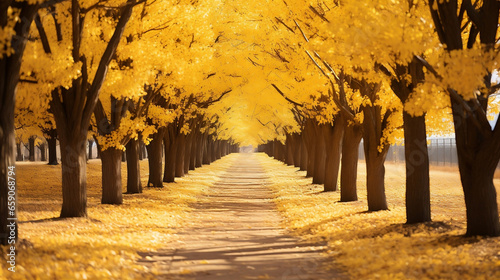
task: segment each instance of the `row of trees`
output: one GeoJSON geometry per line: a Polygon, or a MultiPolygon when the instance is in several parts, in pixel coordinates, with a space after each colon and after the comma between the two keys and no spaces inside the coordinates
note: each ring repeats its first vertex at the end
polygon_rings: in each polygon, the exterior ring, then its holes
{"type": "MultiPolygon", "coordinates": [[[[215,23],[224,7],[219,3],[180,1],[93,0],[42,1],[5,1],[0,5],[2,34],[0,43],[2,103],[1,143],[2,175],[0,187],[0,220],[1,244],[7,244],[7,193],[8,183],[7,168],[15,165],[15,127],[19,136],[24,134],[39,135],[60,143],[63,199],[61,217],[82,217],[87,215],[86,178],[87,142],[91,135],[97,142],[102,162],[102,203],[121,204],[123,200],[121,181],[121,162],[123,151],[127,153],[127,193],[141,193],[138,152],[141,141],[147,144],[150,169],[148,187],[163,187],[163,182],[173,182],[175,177],[183,176],[191,170],[237,150],[233,140],[222,135],[216,122],[219,111],[211,108],[231,91],[232,87],[224,82],[224,70],[216,67],[223,59],[213,62],[220,51],[217,45],[217,34],[208,26],[202,26],[201,21],[208,19],[215,23]]],[[[238,78],[234,78],[231,85],[238,85],[238,78]]]]}
{"type": "MultiPolygon", "coordinates": [[[[357,146],[363,137],[367,168],[368,208],[373,211],[387,209],[384,187],[384,162],[388,147],[398,139],[405,140],[407,203],[408,222],[430,221],[428,164],[426,134],[438,131],[456,132],[459,164],[467,208],[468,235],[500,235],[493,174],[500,157],[500,125],[490,126],[488,115],[499,110],[494,97],[498,87],[492,78],[496,69],[498,4],[495,0],[471,1],[378,1],[324,0],[307,6],[301,1],[261,1],[77,0],[11,0],[0,3],[0,139],[0,230],[6,233],[8,168],[15,165],[15,123],[22,127],[36,127],[58,139],[61,147],[63,201],[61,217],[86,216],[86,144],[91,130],[100,148],[103,170],[103,203],[121,203],[120,160],[124,149],[133,163],[139,141],[147,142],[150,166],[149,187],[159,187],[203,162],[235,149],[235,143],[259,145],[273,140],[273,155],[305,168],[317,183],[325,183],[325,190],[335,190],[340,167],[342,200],[355,200],[357,146]],[[161,149],[165,150],[165,168],[161,164],[161,149]],[[446,126],[448,119],[453,128],[446,126]]],[[[131,164],[129,173],[134,174],[137,164],[131,164]]],[[[141,187],[131,182],[131,192],[141,187]]]]}
{"type": "Polygon", "coordinates": [[[267,52],[282,64],[288,75],[281,74],[279,79],[267,79],[273,88],[287,103],[294,123],[275,123],[277,137],[261,146],[261,150],[287,163],[298,166],[313,178],[313,183],[325,184],[325,191],[336,191],[340,165],[341,201],[356,200],[357,149],[362,138],[366,157],[367,177],[368,211],[387,210],[384,183],[384,162],[390,145],[399,139],[405,139],[407,223],[430,222],[429,164],[426,137],[428,133],[455,133],[460,171],[467,212],[467,235],[500,236],[500,226],[493,175],[500,157],[500,125],[490,123],[491,116],[498,113],[497,85],[494,74],[497,68],[499,5],[497,1],[346,1],[323,1],[306,7],[288,2],[286,15],[274,18],[275,26],[288,34],[286,44],[282,40],[279,52],[267,52]]]}

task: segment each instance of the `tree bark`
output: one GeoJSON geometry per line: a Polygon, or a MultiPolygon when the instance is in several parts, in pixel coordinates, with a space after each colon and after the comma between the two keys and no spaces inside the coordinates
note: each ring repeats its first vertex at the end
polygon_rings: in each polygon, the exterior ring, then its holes
{"type": "Polygon", "coordinates": [[[403,112],[404,127],[405,149],[406,177],[406,211],[408,224],[426,222],[431,221],[430,195],[429,164],[428,152],[426,138],[425,116],[416,117],[410,116],[407,112],[403,112]]]}
{"type": "Polygon", "coordinates": [[[199,141],[197,149],[196,165],[194,166],[197,168],[202,167],[204,158],[204,152],[206,148],[207,139],[206,138],[206,134],[199,133],[199,141]]]}
{"type": "Polygon", "coordinates": [[[306,144],[304,132],[303,132],[300,137],[301,137],[300,146],[301,144],[300,151],[301,155],[300,156],[300,166],[299,170],[301,171],[305,171],[307,170],[308,162],[308,150],[306,144]]]}
{"type": "Polygon", "coordinates": [[[198,134],[200,134],[196,131],[192,131],[193,137],[192,135],[191,146],[191,154],[190,159],[189,170],[195,170],[197,161],[198,153],[199,139],[198,134]]]}
{"type": "Polygon", "coordinates": [[[40,153],[41,151],[41,156],[40,160],[43,161],[47,161],[47,150],[46,143],[42,143],[39,145],[40,153]]]}
{"type": "Polygon", "coordinates": [[[209,164],[212,162],[213,148],[213,141],[211,136],[208,136],[207,139],[206,147],[204,153],[203,164],[209,164]]]}
{"type": "Polygon", "coordinates": [[[92,159],[93,157],[93,148],[92,150],[94,142],[93,140],[88,140],[88,159],[92,159]]]}
{"type": "Polygon", "coordinates": [[[386,200],[384,178],[385,180],[385,166],[384,168],[385,155],[374,155],[373,149],[377,149],[376,145],[368,143],[365,139],[364,143],[365,147],[365,155],[367,175],[367,189],[368,211],[372,211],[387,210],[388,208],[386,200]],[[366,148],[371,145],[372,147],[366,148]],[[371,149],[371,151],[367,150],[371,149]]]}
{"type": "Polygon", "coordinates": [[[476,162],[476,164],[469,169],[472,173],[464,172],[463,168],[460,171],[466,206],[467,226],[467,230],[466,235],[471,236],[481,235],[482,236],[500,236],[500,227],[498,221],[499,218],[498,209],[496,198],[496,190],[493,181],[494,170],[489,166],[487,167],[483,164],[476,162]]]}
{"type": "Polygon", "coordinates": [[[315,125],[312,120],[308,120],[306,123],[304,130],[305,137],[304,137],[306,149],[307,149],[307,165],[305,169],[307,172],[306,177],[313,177],[315,165],[314,165],[316,161],[315,159],[316,155],[316,146],[313,141],[314,141],[315,136],[314,134],[314,130],[313,126],[315,125]]]}
{"type": "MultiPolygon", "coordinates": [[[[87,216],[87,204],[86,181],[86,137],[79,137],[71,134],[66,135],[61,132],[59,134],[61,151],[62,165],[62,172],[63,202],[60,217],[83,217],[87,216]]],[[[82,133],[86,133],[85,129],[82,133]]]]}
{"type": "Polygon", "coordinates": [[[340,202],[358,201],[357,192],[357,176],[359,152],[359,146],[362,136],[362,132],[360,127],[355,125],[351,125],[345,128],[344,138],[342,144],[341,173],[341,188],[340,186],[341,195],[340,202]]]}
{"type": "Polygon", "coordinates": [[[49,153],[48,165],[58,165],[57,152],[57,140],[55,137],[51,137],[46,139],[48,144],[48,155],[49,153]]]}
{"type": "Polygon", "coordinates": [[[324,133],[326,136],[326,151],[327,153],[326,166],[324,188],[324,192],[333,191],[337,191],[341,153],[342,142],[344,133],[344,122],[339,114],[332,128],[330,125],[324,126],[324,133]]]}
{"type": "Polygon", "coordinates": [[[29,147],[29,161],[35,161],[35,141],[36,137],[31,137],[28,139],[29,147]]]}
{"type": "Polygon", "coordinates": [[[143,143],[141,142],[143,141],[139,141],[139,147],[138,149],[139,155],[138,157],[141,162],[145,157],[145,153],[144,150],[145,148],[143,143]]]}
{"type": "MultiPolygon", "coordinates": [[[[164,139],[165,157],[165,166],[164,171],[163,182],[171,183],[175,182],[176,161],[177,155],[177,137],[173,134],[173,130],[169,130],[169,133],[165,135],[164,139]]],[[[171,129],[173,128],[168,128],[171,129]]]]}
{"type": "Polygon", "coordinates": [[[130,139],[126,146],[127,162],[127,193],[130,194],[138,193],[142,193],[142,187],[140,177],[140,164],[139,159],[140,139],[130,139]]]}
{"type": "Polygon", "coordinates": [[[22,152],[22,143],[16,143],[16,161],[22,161],[24,160],[24,156],[22,152]]]}
{"type": "Polygon", "coordinates": [[[285,147],[286,151],[285,158],[285,163],[290,166],[295,166],[294,151],[296,148],[295,140],[293,135],[287,133],[286,136],[286,140],[285,147]]]}
{"type": "Polygon", "coordinates": [[[221,158],[220,147],[220,140],[214,140],[213,146],[214,144],[213,151],[213,155],[212,162],[213,162],[221,158]]]}
{"type": "Polygon", "coordinates": [[[184,164],[186,147],[186,143],[185,141],[186,135],[182,133],[178,133],[180,134],[177,137],[177,141],[176,160],[175,173],[175,177],[182,177],[185,175],[184,170],[184,164]]]}
{"type": "Polygon", "coordinates": [[[101,204],[113,204],[118,205],[123,203],[122,189],[121,166],[121,162],[123,151],[113,147],[109,148],[101,152],[102,168],[102,197],[101,204]]]}
{"type": "Polygon", "coordinates": [[[302,147],[301,138],[300,134],[296,133],[292,135],[295,144],[294,146],[293,153],[294,163],[295,167],[299,167],[300,169],[301,163],[301,155],[302,147]]]}
{"type": "Polygon", "coordinates": [[[193,140],[193,136],[191,132],[190,134],[186,135],[185,140],[185,144],[184,149],[185,147],[184,158],[184,175],[186,175],[189,173],[191,161],[192,153],[193,140]]]}
{"type": "Polygon", "coordinates": [[[148,162],[149,168],[149,172],[148,187],[161,188],[163,187],[162,176],[162,145],[164,130],[164,128],[160,128],[155,134],[153,134],[151,142],[147,146],[147,150],[149,158],[148,162]]]}
{"type": "Polygon", "coordinates": [[[313,184],[324,184],[325,180],[326,156],[326,150],[325,141],[323,133],[323,125],[315,125],[314,141],[313,141],[315,148],[315,155],[313,179],[313,184]]]}

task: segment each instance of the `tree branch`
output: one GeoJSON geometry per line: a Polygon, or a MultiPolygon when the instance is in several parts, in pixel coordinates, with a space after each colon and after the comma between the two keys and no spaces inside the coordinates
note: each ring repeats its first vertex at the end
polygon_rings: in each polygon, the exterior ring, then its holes
{"type": "Polygon", "coordinates": [[[51,54],[51,50],[50,45],[48,40],[47,35],[44,28],[39,15],[38,12],[35,17],[35,24],[37,28],[44,51],[48,54],[51,54]]]}
{"type": "Polygon", "coordinates": [[[97,102],[100,90],[101,89],[106,76],[109,64],[111,60],[115,53],[128,21],[131,17],[133,8],[136,4],[136,0],[128,0],[124,8],[120,18],[113,34],[109,42],[101,59],[93,80],[92,84],[88,91],[88,97],[84,111],[83,118],[83,123],[87,123],[91,116],[93,110],[97,102]]]}
{"type": "Polygon", "coordinates": [[[318,10],[311,5],[309,7],[313,12],[314,13],[318,16],[324,21],[329,23],[329,20],[320,13],[319,12],[318,10]]]}
{"type": "Polygon", "coordinates": [[[297,21],[294,19],[294,21],[296,25],[299,29],[306,42],[310,42],[309,41],[306,35],[302,29],[301,28],[297,21]]]}
{"type": "Polygon", "coordinates": [[[303,107],[303,105],[299,103],[294,101],[287,97],[285,95],[275,84],[271,84],[276,90],[285,100],[294,105],[299,107],[303,107]]]}
{"type": "Polygon", "coordinates": [[[275,17],[276,20],[284,26],[290,31],[295,34],[294,30],[283,22],[282,20],[277,17],[275,17]]]}

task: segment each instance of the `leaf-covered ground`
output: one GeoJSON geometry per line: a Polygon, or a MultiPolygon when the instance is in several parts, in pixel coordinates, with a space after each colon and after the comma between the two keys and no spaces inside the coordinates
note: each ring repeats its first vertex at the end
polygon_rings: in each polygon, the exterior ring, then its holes
{"type": "MultiPolygon", "coordinates": [[[[296,234],[311,240],[328,241],[328,255],[354,279],[500,279],[500,238],[465,238],[465,208],[459,176],[456,172],[442,171],[431,171],[431,205],[433,222],[419,225],[405,225],[404,189],[404,165],[394,165],[386,164],[386,192],[390,211],[367,212],[364,163],[360,161],[358,175],[358,188],[359,202],[339,203],[340,192],[323,193],[323,185],[311,185],[311,179],[305,179],[305,173],[297,168],[289,167],[262,154],[258,157],[271,177],[271,187],[275,192],[275,202],[285,218],[284,225],[296,234]]],[[[500,187],[500,180],[495,179],[495,185],[500,187]]]]}
{"type": "MultiPolygon", "coordinates": [[[[145,189],[143,194],[124,195],[124,204],[119,206],[100,204],[101,192],[101,167],[100,160],[90,160],[87,168],[88,182],[88,218],[58,219],[62,202],[61,179],[61,166],[51,166],[41,163],[21,163],[17,165],[19,234],[20,240],[17,245],[16,273],[8,272],[6,261],[0,263],[0,279],[153,279],[156,271],[134,263],[139,257],[138,252],[150,251],[166,246],[177,238],[175,233],[191,210],[190,205],[207,190],[232,163],[233,158],[227,157],[216,162],[193,171],[187,176],[172,184],[165,184],[163,189],[145,189]]],[[[141,178],[143,186],[147,184],[147,159],[141,162],[141,178]]],[[[123,191],[126,192],[126,165],[122,164],[123,191]]],[[[0,247],[1,259],[7,255],[6,247],[0,247]]]]}

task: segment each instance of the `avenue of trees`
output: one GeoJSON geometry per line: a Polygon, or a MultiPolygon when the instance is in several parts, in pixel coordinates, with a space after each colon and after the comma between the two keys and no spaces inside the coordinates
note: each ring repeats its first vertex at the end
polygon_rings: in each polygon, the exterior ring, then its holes
{"type": "Polygon", "coordinates": [[[236,150],[239,145],[254,145],[275,158],[306,171],[316,184],[324,184],[324,191],[340,191],[342,202],[357,200],[358,147],[363,139],[367,173],[368,211],[388,210],[384,181],[384,163],[390,144],[405,141],[407,223],[418,223],[431,221],[427,135],[433,133],[455,133],[460,171],[467,212],[467,235],[499,236],[500,226],[493,175],[500,158],[500,127],[490,123],[492,114],[498,113],[496,74],[499,3],[493,0],[471,1],[401,1],[379,0],[374,1],[328,0],[305,3],[301,1],[246,1],[92,0],[6,0],[0,5],[0,243],[7,244],[7,216],[8,168],[14,166],[19,145],[28,142],[30,147],[48,144],[49,164],[58,164],[55,149],[57,139],[60,144],[63,198],[61,217],[83,217],[87,215],[86,179],[87,143],[96,142],[102,162],[102,204],[121,204],[123,200],[121,181],[121,160],[125,152],[127,160],[127,193],[140,193],[139,155],[141,144],[147,147],[150,173],[147,187],[158,187],[236,150]]]}

